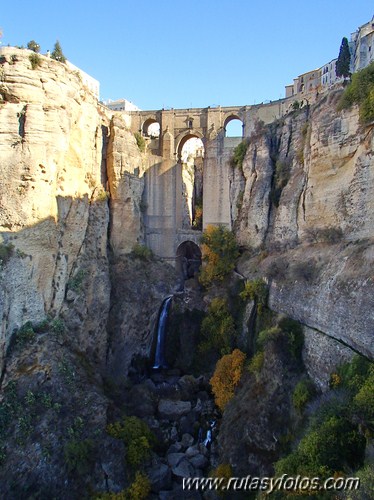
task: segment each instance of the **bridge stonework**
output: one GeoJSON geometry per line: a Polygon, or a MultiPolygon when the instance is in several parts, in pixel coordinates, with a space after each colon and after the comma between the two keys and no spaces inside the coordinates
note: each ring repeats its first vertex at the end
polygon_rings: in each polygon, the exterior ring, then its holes
{"type": "Polygon", "coordinates": [[[270,123],[287,113],[293,99],[284,99],[267,104],[249,106],[179,109],[151,111],[139,111],[129,112],[132,132],[141,134],[146,137],[149,160],[149,167],[145,173],[144,207],[145,243],[158,256],[173,263],[179,245],[188,240],[198,243],[201,235],[200,231],[191,230],[191,226],[186,217],[186,202],[185,187],[183,183],[181,155],[183,146],[187,140],[193,137],[200,138],[204,145],[203,176],[203,229],[209,225],[221,224],[231,229],[232,219],[230,200],[230,162],[235,147],[245,138],[250,139],[258,122],[270,123]],[[243,126],[243,137],[225,137],[226,125],[233,119],[241,119],[243,126]],[[153,123],[159,123],[160,133],[158,138],[147,137],[148,126],[153,123]]]}

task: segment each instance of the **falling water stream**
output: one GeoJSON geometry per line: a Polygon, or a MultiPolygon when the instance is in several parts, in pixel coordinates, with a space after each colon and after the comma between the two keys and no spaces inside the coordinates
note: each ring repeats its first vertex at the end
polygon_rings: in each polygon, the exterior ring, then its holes
{"type": "Polygon", "coordinates": [[[172,296],[170,296],[163,300],[158,320],[157,329],[157,342],[156,347],[155,358],[154,362],[153,369],[157,369],[168,368],[165,358],[165,349],[166,331],[166,327],[169,309],[171,304],[172,296]]]}

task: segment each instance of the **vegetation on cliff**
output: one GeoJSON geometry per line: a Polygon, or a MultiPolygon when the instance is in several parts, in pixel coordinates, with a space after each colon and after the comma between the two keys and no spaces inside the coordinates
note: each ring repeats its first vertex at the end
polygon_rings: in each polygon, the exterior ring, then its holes
{"type": "Polygon", "coordinates": [[[359,72],[353,74],[351,83],[346,88],[339,104],[339,109],[345,109],[350,107],[356,103],[359,107],[360,120],[365,124],[374,120],[374,63],[373,63],[359,72]]]}
{"type": "Polygon", "coordinates": [[[200,274],[199,281],[204,286],[209,286],[215,281],[223,281],[226,276],[228,276],[235,267],[235,263],[239,253],[237,243],[234,234],[223,226],[208,226],[204,232],[202,238],[202,246],[203,260],[204,264],[200,274]]]}

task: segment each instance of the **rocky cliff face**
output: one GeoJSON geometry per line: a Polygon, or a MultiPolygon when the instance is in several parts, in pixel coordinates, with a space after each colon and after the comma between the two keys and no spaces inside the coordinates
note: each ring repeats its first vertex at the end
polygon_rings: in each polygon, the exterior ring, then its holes
{"type": "Polygon", "coordinates": [[[374,339],[372,333],[374,326],[373,306],[374,286],[370,271],[373,263],[373,193],[374,187],[372,154],[374,137],[373,125],[361,126],[358,120],[358,110],[354,108],[348,111],[338,112],[335,107],[342,93],[338,90],[320,99],[314,106],[303,108],[266,127],[259,126],[250,139],[242,170],[234,169],[231,181],[232,215],[238,240],[246,247],[256,251],[257,258],[243,259],[239,267],[244,275],[266,274],[270,280],[270,305],[275,311],[284,313],[306,325],[344,343],[367,356],[374,356],[374,339]]]}
{"type": "Polygon", "coordinates": [[[78,73],[70,70],[65,65],[40,55],[40,64],[33,70],[29,56],[33,52],[11,48],[2,48],[0,64],[0,122],[1,144],[0,225],[2,250],[7,254],[2,263],[2,284],[0,296],[0,314],[2,321],[0,340],[0,365],[13,332],[27,321],[40,321],[47,315],[64,317],[75,333],[77,342],[82,350],[88,349],[98,359],[105,359],[106,336],[105,332],[110,296],[109,268],[107,254],[109,229],[112,235],[110,243],[115,251],[130,250],[141,237],[140,201],[143,189],[143,159],[134,137],[120,119],[112,119],[82,83],[78,73]],[[106,191],[111,195],[111,222],[106,191]]]}

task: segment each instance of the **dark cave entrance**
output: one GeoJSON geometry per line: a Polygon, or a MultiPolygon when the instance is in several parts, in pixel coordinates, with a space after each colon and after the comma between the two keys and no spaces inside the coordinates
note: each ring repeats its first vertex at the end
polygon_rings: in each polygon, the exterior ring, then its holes
{"type": "Polygon", "coordinates": [[[178,246],[176,256],[176,267],[178,272],[183,279],[186,280],[194,277],[199,270],[201,266],[202,260],[202,256],[201,251],[198,245],[191,241],[185,241],[178,246]]]}

